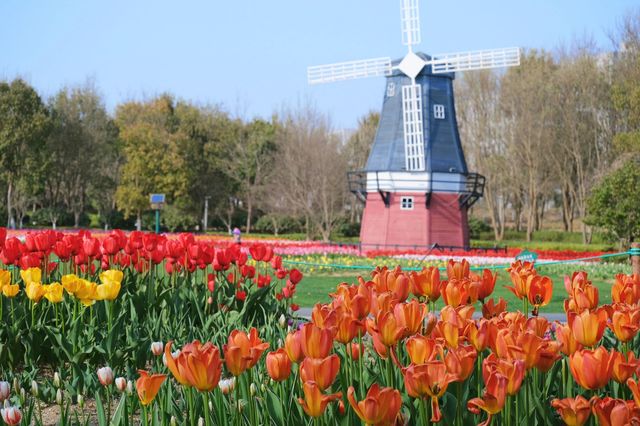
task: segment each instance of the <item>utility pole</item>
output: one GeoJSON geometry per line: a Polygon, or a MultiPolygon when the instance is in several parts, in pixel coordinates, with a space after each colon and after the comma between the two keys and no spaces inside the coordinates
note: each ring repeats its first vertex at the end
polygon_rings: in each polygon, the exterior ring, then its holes
{"type": "Polygon", "coordinates": [[[208,202],[211,197],[209,196],[205,196],[204,210],[203,223],[203,232],[205,232],[206,234],[208,223],[208,202]]]}

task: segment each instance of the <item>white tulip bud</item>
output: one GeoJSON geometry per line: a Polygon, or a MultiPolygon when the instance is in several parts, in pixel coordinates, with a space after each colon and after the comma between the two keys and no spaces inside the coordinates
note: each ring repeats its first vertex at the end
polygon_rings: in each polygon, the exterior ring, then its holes
{"type": "Polygon", "coordinates": [[[57,389],[56,394],[56,404],[61,406],[63,403],[63,394],[61,389],[57,389]]]}
{"type": "Polygon", "coordinates": [[[170,421],[170,426],[177,426],[177,418],[176,420],[175,416],[171,416],[170,421]]]}
{"type": "Polygon", "coordinates": [[[117,377],[115,380],[115,384],[118,391],[122,393],[126,391],[127,383],[126,379],[123,377],[117,377]]]}
{"type": "Polygon", "coordinates": [[[130,379],[127,383],[127,388],[126,388],[128,396],[133,394],[133,383],[130,379]]]}
{"type": "Polygon", "coordinates": [[[78,406],[82,409],[84,406],[84,398],[82,394],[78,394],[77,398],[77,402],[78,406]]]}
{"type": "Polygon", "coordinates": [[[114,380],[114,376],[113,371],[108,365],[97,370],[97,375],[100,383],[104,386],[108,386],[112,384],[114,380]]]}
{"type": "Polygon", "coordinates": [[[32,380],[31,385],[31,394],[35,397],[39,396],[38,395],[38,390],[39,390],[37,382],[34,380],[32,380]]]}
{"type": "Polygon", "coordinates": [[[7,400],[10,396],[10,392],[11,388],[9,383],[5,381],[0,381],[0,402],[7,400]]]}
{"type": "Polygon", "coordinates": [[[20,400],[23,405],[26,400],[26,392],[24,388],[20,388],[20,400]]]}
{"type": "Polygon", "coordinates": [[[278,322],[281,328],[284,328],[287,324],[286,318],[284,314],[281,314],[278,320],[278,322]]]}
{"type": "Polygon", "coordinates": [[[205,424],[205,422],[203,418],[201,416],[198,420],[198,426],[204,426],[205,424]]]}
{"type": "Polygon", "coordinates": [[[164,346],[163,347],[163,342],[159,341],[155,342],[152,342],[150,347],[151,351],[154,356],[160,356],[163,354],[163,350],[164,346]]]}
{"type": "Polygon", "coordinates": [[[250,388],[250,392],[251,396],[254,396],[256,394],[257,390],[257,385],[256,387],[255,383],[251,383],[250,388]]]}
{"type": "Polygon", "coordinates": [[[55,372],[53,378],[53,386],[56,388],[60,388],[61,386],[61,380],[60,376],[58,372],[55,372]]]}

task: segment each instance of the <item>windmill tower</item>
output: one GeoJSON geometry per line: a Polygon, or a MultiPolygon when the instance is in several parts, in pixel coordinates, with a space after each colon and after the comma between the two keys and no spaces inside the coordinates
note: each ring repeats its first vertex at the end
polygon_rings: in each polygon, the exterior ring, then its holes
{"type": "Polygon", "coordinates": [[[379,125],[365,169],[350,172],[348,176],[350,190],[365,203],[360,236],[361,245],[366,248],[395,246],[406,247],[434,245],[465,248],[469,246],[467,211],[483,195],[484,177],[468,171],[461,145],[455,112],[453,82],[455,72],[512,66],[520,64],[520,48],[511,48],[435,55],[431,56],[413,51],[414,46],[421,42],[418,0],[401,0],[401,19],[402,41],[409,51],[402,59],[393,61],[388,57],[360,60],[308,67],[308,80],[310,84],[326,83],[365,77],[386,76],[386,85],[379,125]]]}

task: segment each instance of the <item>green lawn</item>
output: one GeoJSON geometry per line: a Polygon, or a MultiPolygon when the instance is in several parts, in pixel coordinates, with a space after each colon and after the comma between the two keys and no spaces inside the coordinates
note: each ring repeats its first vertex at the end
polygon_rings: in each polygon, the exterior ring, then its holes
{"type": "MultiPolygon", "coordinates": [[[[631,267],[626,263],[619,264],[557,265],[542,267],[538,269],[540,274],[550,276],[554,284],[552,303],[541,309],[541,312],[554,313],[563,313],[563,302],[566,297],[566,292],[564,288],[564,276],[569,275],[576,270],[584,270],[588,272],[589,277],[600,290],[600,304],[610,303],[611,299],[610,288],[614,281],[615,273],[631,273],[631,267]]],[[[316,275],[306,276],[298,286],[294,301],[304,307],[310,307],[317,303],[325,303],[330,300],[328,293],[333,292],[338,284],[342,282],[355,283],[358,274],[344,275],[316,275]]],[[[499,271],[496,285],[492,298],[503,297],[507,302],[507,307],[511,310],[522,309],[522,303],[508,290],[503,286],[512,284],[506,271],[499,271]]]]}

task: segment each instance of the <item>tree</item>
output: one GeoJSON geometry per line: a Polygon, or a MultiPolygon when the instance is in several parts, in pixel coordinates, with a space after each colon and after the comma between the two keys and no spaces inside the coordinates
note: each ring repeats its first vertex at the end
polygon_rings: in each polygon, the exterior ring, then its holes
{"type": "Polygon", "coordinates": [[[16,181],[26,172],[24,166],[27,159],[35,156],[42,147],[48,129],[49,121],[46,109],[40,97],[34,89],[21,79],[16,79],[9,83],[0,81],[0,166],[7,183],[7,221],[9,227],[15,227],[14,210],[12,203],[16,181]]]}
{"type": "Polygon", "coordinates": [[[640,177],[640,158],[636,157],[628,160],[620,167],[609,174],[594,188],[588,202],[588,209],[589,215],[587,220],[590,225],[600,227],[624,242],[629,243],[640,237],[640,193],[639,189],[640,177]]]}

